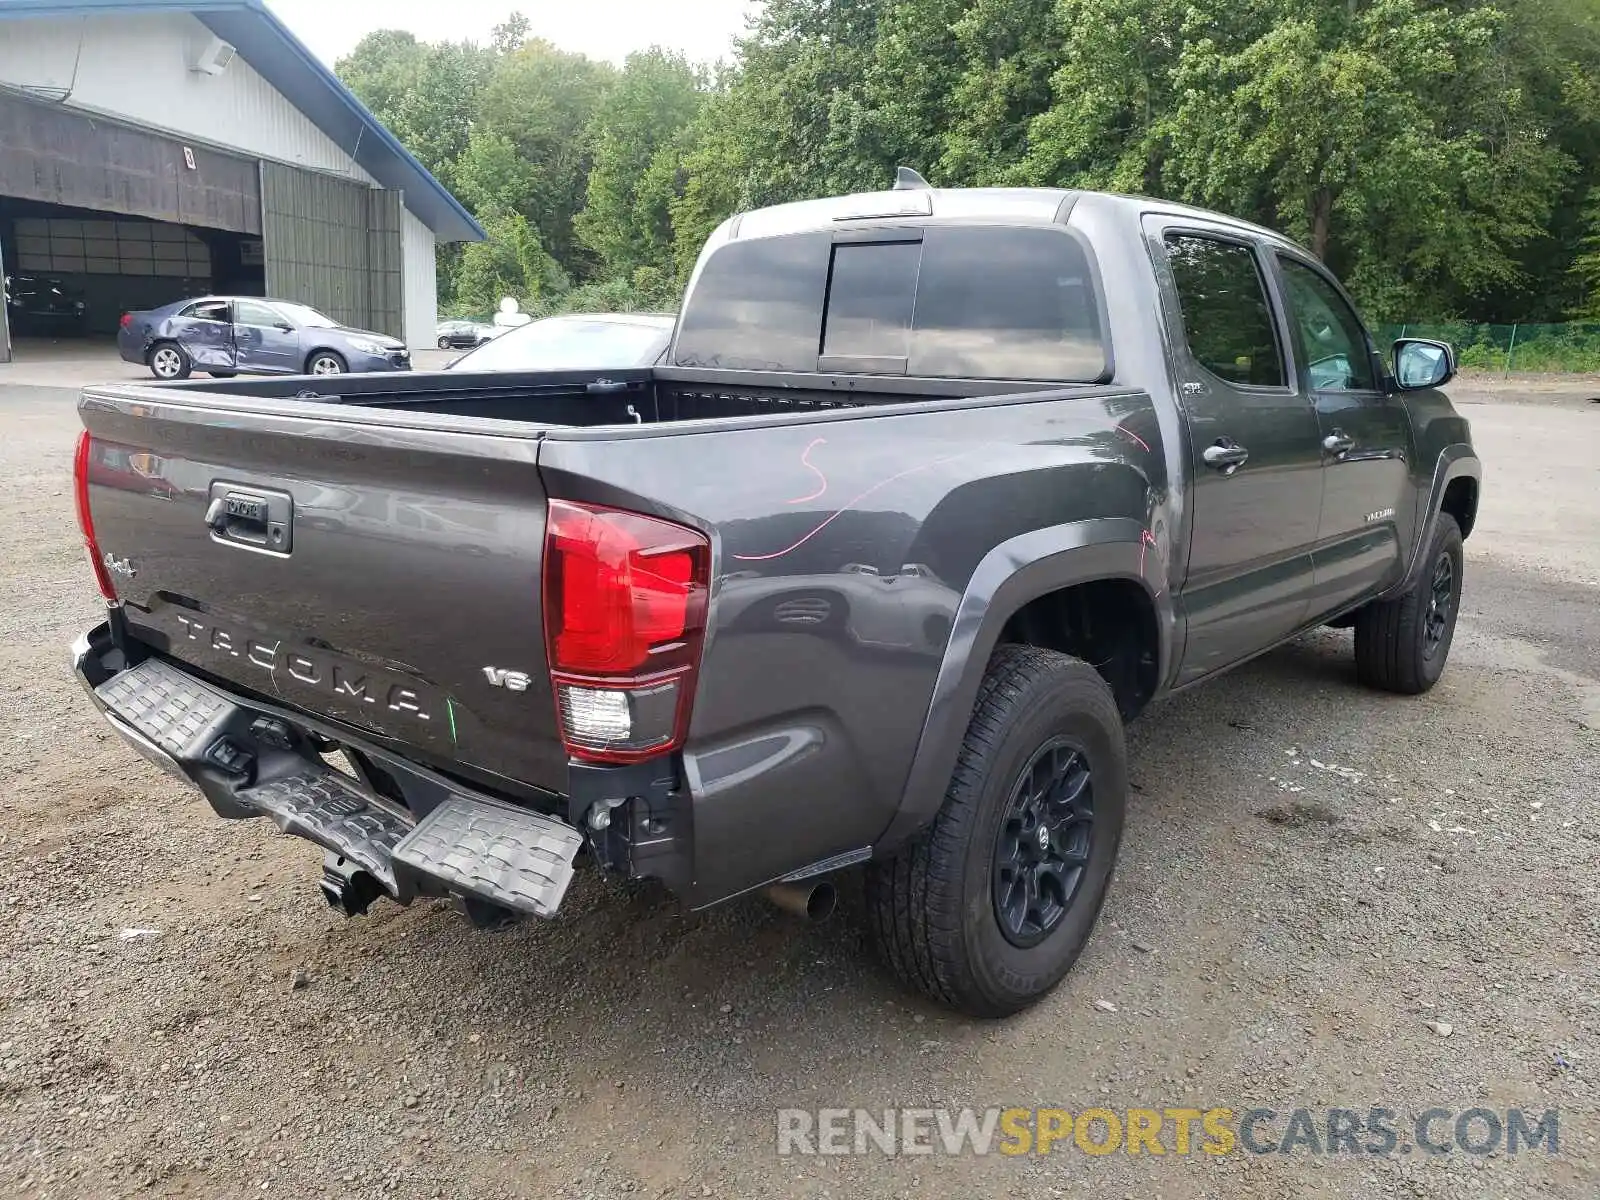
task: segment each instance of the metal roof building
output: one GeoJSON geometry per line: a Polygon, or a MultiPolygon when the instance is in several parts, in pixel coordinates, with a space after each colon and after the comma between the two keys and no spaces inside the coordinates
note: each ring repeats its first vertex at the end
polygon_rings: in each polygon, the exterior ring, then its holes
{"type": "Polygon", "coordinates": [[[122,312],[208,292],[272,295],[312,305],[343,321],[431,345],[436,321],[435,248],[438,242],[481,240],[484,232],[465,209],[259,0],[0,0],[0,257],[12,282],[43,279],[81,299],[83,333],[113,332],[122,312]]]}

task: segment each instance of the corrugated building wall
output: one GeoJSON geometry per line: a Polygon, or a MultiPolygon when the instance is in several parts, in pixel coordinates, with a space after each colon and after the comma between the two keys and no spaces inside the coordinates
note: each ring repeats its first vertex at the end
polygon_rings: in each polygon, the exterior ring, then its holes
{"type": "Polygon", "coordinates": [[[405,337],[405,323],[399,193],[381,190],[264,161],[261,182],[267,295],[300,300],[347,324],[405,337]]]}

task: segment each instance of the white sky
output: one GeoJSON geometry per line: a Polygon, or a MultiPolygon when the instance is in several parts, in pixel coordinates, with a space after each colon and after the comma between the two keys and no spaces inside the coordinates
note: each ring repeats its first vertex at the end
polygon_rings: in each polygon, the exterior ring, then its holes
{"type": "Polygon", "coordinates": [[[487,44],[492,29],[514,11],[524,12],[531,24],[530,35],[546,39],[561,48],[620,63],[627,53],[657,44],[685,52],[691,60],[708,62],[731,55],[732,39],[744,30],[744,18],[755,0],[454,0],[268,0],[269,6],[302,41],[329,65],[353,48],[365,34],[380,28],[399,28],[412,32],[420,41],[471,40],[487,44]]]}

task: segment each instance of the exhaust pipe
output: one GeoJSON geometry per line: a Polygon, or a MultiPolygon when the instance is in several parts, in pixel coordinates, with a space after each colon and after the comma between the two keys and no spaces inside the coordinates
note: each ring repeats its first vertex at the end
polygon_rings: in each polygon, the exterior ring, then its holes
{"type": "Polygon", "coordinates": [[[813,923],[825,921],[833,914],[837,905],[837,891],[834,885],[825,879],[812,882],[774,884],[765,889],[764,894],[769,901],[784,911],[813,923]]]}

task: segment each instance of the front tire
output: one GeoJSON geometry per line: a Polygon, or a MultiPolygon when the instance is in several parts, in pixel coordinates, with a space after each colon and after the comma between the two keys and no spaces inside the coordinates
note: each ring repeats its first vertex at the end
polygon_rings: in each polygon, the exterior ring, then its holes
{"type": "Polygon", "coordinates": [[[348,371],[348,365],[342,356],[332,351],[319,351],[309,357],[307,369],[307,374],[321,376],[339,375],[348,371]]]}
{"type": "Polygon", "coordinates": [[[452,346],[451,340],[447,337],[440,337],[437,341],[437,346],[439,350],[449,350],[452,346]]]}
{"type": "Polygon", "coordinates": [[[934,821],[892,859],[873,863],[867,873],[867,902],[874,939],[888,965],[906,985],[974,1017],[998,1017],[1015,1013],[1040,999],[1065,977],[1088,940],[1107,892],[1123,829],[1128,788],[1123,726],[1112,691],[1095,669],[1078,659],[1034,647],[1004,646],[989,664],[944,802],[934,821]]]}
{"type": "Polygon", "coordinates": [[[187,379],[191,375],[193,368],[192,360],[180,345],[174,342],[157,342],[150,350],[148,366],[153,375],[159,380],[172,381],[187,379]]]}
{"type": "Polygon", "coordinates": [[[1446,665],[1459,609],[1464,563],[1462,530],[1450,513],[1440,513],[1422,571],[1410,590],[1390,600],[1370,604],[1357,612],[1355,624],[1355,649],[1358,678],[1367,686],[1400,694],[1415,695],[1425,693],[1437,683],[1446,665]]]}

